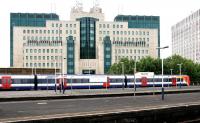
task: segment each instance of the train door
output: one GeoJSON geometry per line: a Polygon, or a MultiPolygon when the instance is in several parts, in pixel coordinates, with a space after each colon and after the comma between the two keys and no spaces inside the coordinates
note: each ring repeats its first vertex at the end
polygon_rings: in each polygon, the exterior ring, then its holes
{"type": "Polygon", "coordinates": [[[141,85],[142,87],[146,87],[147,85],[148,80],[147,77],[142,77],[140,81],[141,81],[141,85]]]}
{"type": "Polygon", "coordinates": [[[172,86],[176,86],[176,83],[177,81],[175,77],[172,77],[172,86]]]}
{"type": "Polygon", "coordinates": [[[2,76],[2,88],[5,89],[11,89],[12,79],[11,81],[11,76],[2,76]]]}

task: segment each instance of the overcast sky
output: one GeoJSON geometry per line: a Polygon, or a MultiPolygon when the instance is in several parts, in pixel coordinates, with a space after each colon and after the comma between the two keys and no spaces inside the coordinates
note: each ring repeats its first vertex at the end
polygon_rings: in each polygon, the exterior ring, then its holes
{"type": "MultiPolygon", "coordinates": [[[[160,16],[160,25],[161,33],[160,31],[161,39],[161,46],[169,45],[170,48],[161,52],[161,57],[167,57],[171,55],[171,26],[175,24],[199,9],[200,9],[200,0],[98,0],[98,2],[103,11],[105,15],[105,21],[113,21],[115,16],[119,14],[130,15],[149,15],[160,16]]],[[[0,3],[0,67],[9,67],[10,63],[9,64],[10,58],[10,19],[10,12],[36,13],[49,13],[53,12],[58,14],[61,20],[69,20],[70,9],[76,4],[76,0],[7,0],[0,3]]],[[[94,4],[94,0],[78,0],[83,3],[83,7],[85,11],[89,11],[89,10],[94,4]]]]}

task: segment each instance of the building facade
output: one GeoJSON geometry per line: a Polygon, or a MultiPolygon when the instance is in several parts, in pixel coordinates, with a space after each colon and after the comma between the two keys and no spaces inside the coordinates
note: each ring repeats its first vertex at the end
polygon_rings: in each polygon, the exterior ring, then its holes
{"type": "Polygon", "coordinates": [[[37,27],[45,27],[46,25],[46,20],[59,20],[59,16],[53,13],[49,14],[41,13],[42,14],[36,13],[11,13],[10,16],[10,66],[13,67],[13,56],[14,58],[13,53],[13,27],[16,26],[20,26],[37,27]]]}
{"type": "MultiPolygon", "coordinates": [[[[20,67],[29,68],[33,67],[40,68],[58,68],[62,71],[67,74],[103,74],[107,72],[112,64],[119,62],[121,58],[126,58],[130,59],[139,60],[144,57],[149,56],[156,58],[158,57],[159,53],[156,49],[160,44],[159,35],[159,16],[137,16],[138,18],[141,17],[148,19],[149,18],[158,21],[158,27],[154,28],[150,27],[150,21],[146,22],[147,26],[141,26],[137,27],[133,26],[130,27],[130,23],[126,21],[121,21],[117,16],[113,22],[107,21],[104,20],[104,14],[102,11],[102,9],[97,6],[92,7],[89,12],[84,12],[81,6],[77,6],[72,8],[69,21],[49,20],[46,21],[46,25],[43,27],[19,27],[14,26],[14,67],[20,67]]],[[[143,25],[146,23],[143,21],[143,25]]]]}
{"type": "Polygon", "coordinates": [[[171,29],[172,33],[172,54],[176,54],[182,56],[195,62],[200,63],[200,10],[198,10],[187,17],[173,26],[172,27],[171,29]]]}

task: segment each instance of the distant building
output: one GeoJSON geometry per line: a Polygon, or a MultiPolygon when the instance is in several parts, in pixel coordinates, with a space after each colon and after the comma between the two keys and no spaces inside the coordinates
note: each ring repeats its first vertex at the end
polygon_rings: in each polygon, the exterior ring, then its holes
{"type": "Polygon", "coordinates": [[[14,45],[13,40],[13,27],[15,26],[32,27],[45,27],[46,25],[46,20],[59,20],[59,16],[53,13],[48,14],[44,13],[11,13],[10,16],[10,66],[13,67],[13,43],[14,45]]]}
{"type": "MultiPolygon", "coordinates": [[[[141,16],[135,15],[137,16],[129,15],[120,15],[116,16],[114,20],[117,22],[128,22],[128,28],[138,28],[143,29],[141,28],[145,29],[143,28],[153,29],[157,29],[158,31],[158,35],[157,40],[158,38],[157,42],[159,48],[160,46],[160,17],[158,16],[141,16]]],[[[158,50],[158,57],[160,57],[160,50],[158,50]]]]}
{"type": "Polygon", "coordinates": [[[195,62],[196,62],[200,63],[200,10],[198,10],[187,17],[173,26],[172,27],[171,29],[172,33],[172,54],[176,54],[182,56],[195,62]]]}
{"type": "Polygon", "coordinates": [[[114,22],[104,21],[104,14],[99,6],[95,6],[89,10],[91,12],[84,12],[81,5],[72,8],[69,21],[49,20],[46,21],[46,25],[43,27],[33,27],[29,26],[25,27],[20,26],[15,26],[13,31],[14,31],[13,40],[14,38],[14,67],[33,68],[31,67],[44,68],[58,68],[63,69],[64,73],[71,74],[103,74],[107,72],[111,65],[118,62],[122,58],[126,58],[130,59],[139,60],[144,57],[149,56],[156,58],[159,56],[159,52],[155,49],[160,45],[160,28],[159,26],[160,22],[158,16],[129,16],[121,15],[116,17],[114,22]],[[131,19],[132,20],[126,20],[127,17],[131,19]]]}

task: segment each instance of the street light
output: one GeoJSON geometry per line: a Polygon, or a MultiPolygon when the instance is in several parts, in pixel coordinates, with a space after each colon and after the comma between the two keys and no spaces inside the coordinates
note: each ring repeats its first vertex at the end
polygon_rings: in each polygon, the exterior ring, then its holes
{"type": "Polygon", "coordinates": [[[55,93],[57,89],[56,80],[56,60],[54,61],[55,69],[55,93]]]}
{"type": "Polygon", "coordinates": [[[172,76],[172,73],[173,69],[170,69],[171,73],[172,76]]]}
{"type": "Polygon", "coordinates": [[[176,65],[180,66],[179,67],[180,71],[180,89],[181,87],[181,71],[182,63],[176,65]]]}
{"type": "Polygon", "coordinates": [[[63,67],[62,71],[63,77],[62,85],[61,85],[63,88],[62,87],[63,91],[63,95],[65,91],[64,82],[64,60],[67,58],[63,58],[63,63],[62,61],[63,67]]]}
{"type": "MultiPolygon", "coordinates": [[[[162,95],[162,100],[164,100],[164,89],[163,76],[163,70],[164,72],[163,67],[163,57],[162,59],[162,93],[161,91],[162,95]]],[[[170,47],[168,46],[164,46],[166,47],[158,47],[155,49],[165,49],[170,47]]]]}
{"type": "MultiPolygon", "coordinates": [[[[134,70],[134,91],[136,91],[136,62],[137,62],[135,58],[135,60],[134,67],[135,65],[134,70]]],[[[135,93],[134,92],[134,94],[135,94],[135,93]]]]}
{"type": "MultiPolygon", "coordinates": [[[[124,62],[120,62],[122,63],[122,73],[124,76],[124,62]]],[[[124,89],[124,82],[123,80],[122,85],[123,91],[124,89]]]]}

